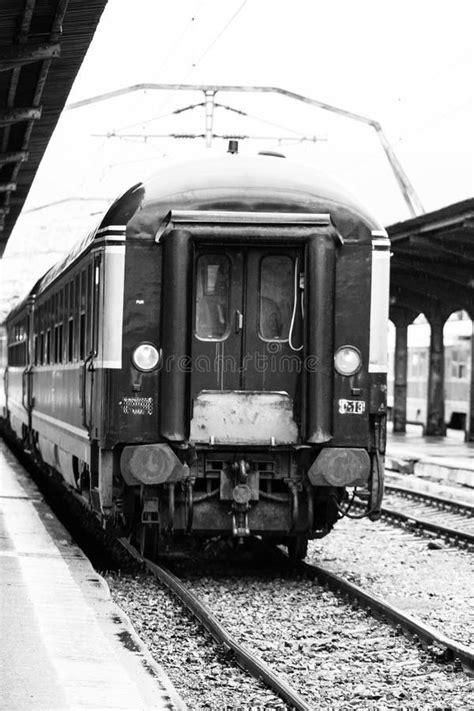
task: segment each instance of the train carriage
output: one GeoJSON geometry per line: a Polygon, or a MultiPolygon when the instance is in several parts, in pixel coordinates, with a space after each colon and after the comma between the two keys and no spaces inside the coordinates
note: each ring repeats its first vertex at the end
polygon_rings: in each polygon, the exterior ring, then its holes
{"type": "Polygon", "coordinates": [[[41,459],[77,489],[106,522],[125,527],[140,540],[143,551],[154,551],[173,536],[228,536],[240,540],[255,534],[286,543],[295,557],[304,555],[308,538],[325,535],[342,514],[347,487],[357,487],[371,517],[377,518],[383,487],[383,455],[385,443],[389,243],[384,231],[347,195],[314,170],[277,157],[230,155],[166,168],[149,182],[137,185],[112,205],[96,230],[39,281],[26,300],[8,316],[7,410],[10,426],[41,459]]]}

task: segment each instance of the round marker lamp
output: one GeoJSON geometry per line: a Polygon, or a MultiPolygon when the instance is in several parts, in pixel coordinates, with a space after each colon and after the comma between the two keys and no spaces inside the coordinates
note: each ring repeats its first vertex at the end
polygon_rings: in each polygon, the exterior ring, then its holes
{"type": "Polygon", "coordinates": [[[135,349],[132,355],[132,361],[134,366],[139,370],[147,372],[156,368],[160,359],[159,351],[151,344],[147,343],[143,343],[135,349]]]}
{"type": "Polygon", "coordinates": [[[339,348],[336,352],[334,357],[335,367],[336,371],[342,375],[347,376],[354,375],[361,368],[361,355],[358,349],[352,346],[346,345],[339,348]]]}

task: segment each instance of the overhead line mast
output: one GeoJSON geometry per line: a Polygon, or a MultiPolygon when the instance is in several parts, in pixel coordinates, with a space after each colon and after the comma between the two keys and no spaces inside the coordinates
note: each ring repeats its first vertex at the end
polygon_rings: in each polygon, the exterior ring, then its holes
{"type": "Polygon", "coordinates": [[[399,161],[393,148],[385,134],[380,123],[373,119],[282,88],[265,86],[256,86],[189,84],[169,84],[141,83],[74,102],[66,106],[64,110],[72,110],[134,92],[147,90],[176,91],[202,91],[205,97],[206,107],[206,139],[207,145],[212,138],[213,113],[215,96],[219,91],[232,92],[259,93],[276,93],[289,98],[367,125],[374,129],[386,155],[411,216],[415,217],[425,212],[420,199],[399,161]]]}

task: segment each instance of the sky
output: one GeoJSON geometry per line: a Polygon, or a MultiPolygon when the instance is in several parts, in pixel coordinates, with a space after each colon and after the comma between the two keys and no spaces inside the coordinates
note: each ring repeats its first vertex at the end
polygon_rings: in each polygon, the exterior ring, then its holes
{"type": "MultiPolygon", "coordinates": [[[[472,127],[474,123],[473,97],[472,0],[369,0],[320,2],[316,0],[187,0],[163,3],[157,0],[109,0],[89,51],[70,94],[69,103],[139,83],[172,83],[277,86],[379,121],[427,212],[474,195],[472,127]]],[[[208,152],[225,154],[228,142],[217,138],[210,149],[200,140],[153,138],[149,134],[204,133],[204,109],[199,106],[176,115],[171,112],[204,101],[202,92],[138,92],[63,113],[38,172],[24,210],[13,233],[3,261],[14,260],[16,266],[42,235],[43,248],[33,268],[42,269],[81,235],[81,214],[87,231],[95,214],[111,199],[131,185],[146,178],[166,162],[208,152]],[[39,210],[43,205],[62,200],[67,202],[39,210]]],[[[263,149],[276,149],[295,159],[318,166],[347,187],[385,226],[410,216],[374,130],[369,127],[276,95],[218,92],[216,101],[245,115],[220,107],[215,108],[214,129],[217,134],[245,134],[259,137],[240,141],[240,152],[254,154],[263,149]]]]}

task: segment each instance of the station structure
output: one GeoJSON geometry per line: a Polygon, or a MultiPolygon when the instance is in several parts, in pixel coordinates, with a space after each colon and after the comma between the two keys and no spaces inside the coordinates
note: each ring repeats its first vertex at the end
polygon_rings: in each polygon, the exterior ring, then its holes
{"type": "MultiPolygon", "coordinates": [[[[427,416],[425,434],[429,436],[445,436],[446,430],[444,400],[444,346],[443,331],[446,321],[453,312],[465,310],[474,322],[474,198],[466,200],[392,225],[387,228],[392,244],[390,317],[395,326],[396,332],[394,366],[393,432],[405,432],[407,420],[407,405],[408,327],[422,312],[429,323],[431,333],[428,366],[427,416]]],[[[468,415],[466,419],[466,441],[474,441],[474,374],[471,337],[471,359],[468,415]]]]}
{"type": "MultiPolygon", "coordinates": [[[[70,89],[91,41],[107,0],[5,0],[0,6],[0,252],[1,256],[25,201],[44,152],[66,102],[70,89]]],[[[396,329],[394,409],[394,432],[404,432],[407,420],[407,328],[421,312],[431,325],[427,406],[426,435],[444,435],[446,430],[444,410],[444,359],[443,326],[452,311],[465,310],[474,320],[474,198],[425,214],[419,214],[422,209],[378,122],[280,89],[266,88],[270,91],[276,91],[363,122],[375,129],[392,167],[396,166],[396,177],[414,216],[387,228],[392,244],[390,317],[396,329]]],[[[471,346],[470,408],[466,423],[466,441],[474,441],[474,371],[471,346]]],[[[237,87],[238,90],[255,90],[250,87],[237,87]]]]}
{"type": "Polygon", "coordinates": [[[23,206],[43,155],[65,104],[75,78],[87,51],[107,0],[3,0],[0,4],[0,258],[23,206]]]}

